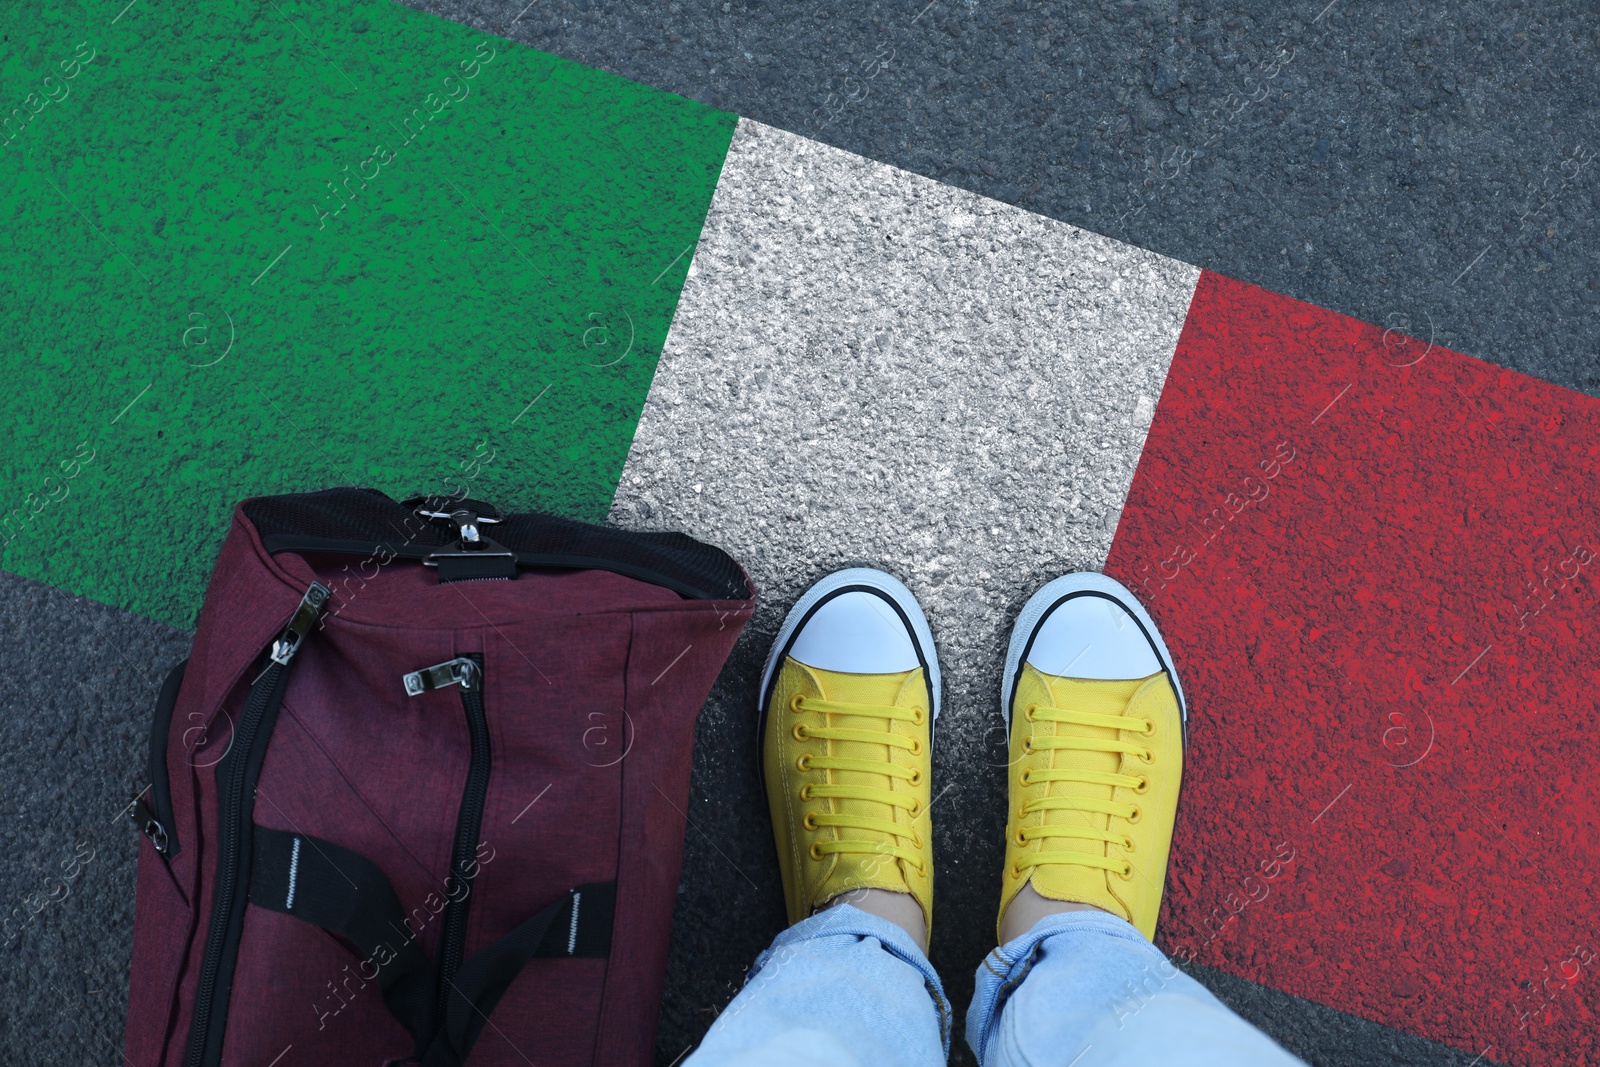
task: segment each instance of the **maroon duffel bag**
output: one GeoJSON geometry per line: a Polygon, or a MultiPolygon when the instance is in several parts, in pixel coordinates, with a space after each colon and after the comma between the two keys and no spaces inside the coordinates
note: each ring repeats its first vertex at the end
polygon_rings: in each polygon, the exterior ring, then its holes
{"type": "Polygon", "coordinates": [[[470,499],[395,501],[372,490],[342,489],[248,500],[238,508],[211,579],[190,659],[166,680],[154,719],[149,787],[131,809],[143,832],[125,1057],[136,1067],[335,1064],[513,1065],[644,1064],[651,1058],[683,840],[694,719],[755,601],[746,573],[725,553],[679,534],[629,532],[541,515],[505,515],[470,499]]]}

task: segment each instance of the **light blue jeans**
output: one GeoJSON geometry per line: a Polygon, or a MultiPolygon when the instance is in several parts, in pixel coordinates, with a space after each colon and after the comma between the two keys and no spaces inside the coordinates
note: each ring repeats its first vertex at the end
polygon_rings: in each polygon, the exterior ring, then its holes
{"type": "MultiPolygon", "coordinates": [[[[1128,922],[1100,912],[1073,912],[1044,918],[1025,934],[990,953],[978,970],[974,997],[967,1016],[966,1038],[984,1067],[1106,1067],[1110,1065],[1292,1065],[1300,1063],[1177,968],[1128,922]]],[[[782,932],[752,966],[744,988],[724,1010],[685,1067],[923,1067],[947,1060],[953,1015],[939,979],[925,955],[899,926],[845,904],[814,915],[782,932]]]]}

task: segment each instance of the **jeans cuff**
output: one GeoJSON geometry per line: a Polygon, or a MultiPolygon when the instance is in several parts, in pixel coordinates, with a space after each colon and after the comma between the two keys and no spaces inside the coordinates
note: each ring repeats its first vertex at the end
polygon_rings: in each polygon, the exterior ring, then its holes
{"type": "Polygon", "coordinates": [[[1037,944],[1059,932],[1097,932],[1135,943],[1157,958],[1167,958],[1136,927],[1122,918],[1101,910],[1062,912],[1046,916],[1034,924],[1029,930],[991,952],[989,958],[1008,961],[1007,968],[1014,967],[1016,962],[1034,957],[1037,944]]]}
{"type": "Polygon", "coordinates": [[[978,967],[973,997],[968,1013],[966,1033],[968,1043],[982,1062],[991,1033],[1010,995],[1034,967],[1044,942],[1057,934],[1083,932],[1109,936],[1138,945],[1156,959],[1166,963],[1167,957],[1130,923],[1120,917],[1096,910],[1057,913],[1040,919],[1029,930],[989,953],[978,967]]]}
{"type": "Polygon", "coordinates": [[[899,925],[846,904],[840,904],[816,913],[784,930],[755,961],[745,978],[749,983],[769,961],[783,953],[786,947],[814,939],[838,936],[875,938],[889,954],[915,969],[923,979],[925,987],[939,1014],[942,1045],[948,1058],[952,1025],[952,1012],[938,975],[931,963],[912,937],[899,925]]]}

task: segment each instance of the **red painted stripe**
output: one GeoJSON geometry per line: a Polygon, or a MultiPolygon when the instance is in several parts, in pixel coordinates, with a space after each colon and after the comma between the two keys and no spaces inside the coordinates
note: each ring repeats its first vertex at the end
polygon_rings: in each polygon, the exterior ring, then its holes
{"type": "Polygon", "coordinates": [[[1511,1064],[1596,1062],[1600,1029],[1600,714],[1600,652],[1595,643],[1600,597],[1600,520],[1593,500],[1600,466],[1600,403],[1576,393],[1210,273],[1202,274],[1106,568],[1143,595],[1171,646],[1192,704],[1188,768],[1161,937],[1164,946],[1230,972],[1366,1017],[1511,1064]]]}

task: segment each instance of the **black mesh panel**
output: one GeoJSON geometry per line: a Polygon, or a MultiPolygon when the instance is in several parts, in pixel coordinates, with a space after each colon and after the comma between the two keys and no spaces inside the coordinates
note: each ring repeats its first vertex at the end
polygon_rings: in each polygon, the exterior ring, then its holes
{"type": "MultiPolygon", "coordinates": [[[[725,552],[680,533],[628,531],[535,513],[505,515],[499,523],[482,527],[484,534],[517,554],[519,565],[611,570],[660,584],[696,599],[747,599],[751,593],[740,566],[725,552]]],[[[243,503],[244,515],[257,529],[269,551],[365,552],[381,544],[405,556],[420,557],[455,540],[454,528],[447,521],[420,519],[412,508],[371,489],[340,488],[311,493],[254,498],[243,503]]],[[[497,513],[483,501],[440,501],[429,510],[445,511],[465,506],[484,516],[497,513]]]]}

